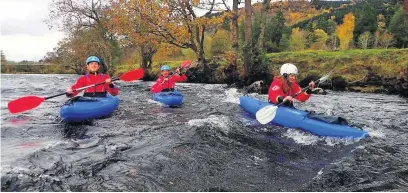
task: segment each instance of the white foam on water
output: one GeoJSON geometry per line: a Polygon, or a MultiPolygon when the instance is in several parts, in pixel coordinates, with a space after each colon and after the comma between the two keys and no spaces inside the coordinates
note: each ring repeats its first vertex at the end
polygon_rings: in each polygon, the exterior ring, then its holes
{"type": "Polygon", "coordinates": [[[159,102],[151,99],[146,100],[150,103],[152,103],[161,105],[163,104],[159,102]]]}
{"type": "Polygon", "coordinates": [[[225,91],[226,96],[224,101],[222,102],[227,102],[232,103],[239,104],[239,97],[242,96],[242,93],[236,92],[239,90],[235,88],[231,88],[225,91]]]}
{"type": "Polygon", "coordinates": [[[303,132],[296,129],[288,129],[284,134],[283,132],[283,136],[289,138],[293,139],[296,143],[304,145],[313,145],[315,144],[319,141],[319,137],[312,135],[308,133],[303,132]]]}
{"type": "Polygon", "coordinates": [[[193,119],[188,121],[187,124],[190,126],[203,126],[207,124],[211,125],[211,126],[220,128],[226,133],[228,133],[229,129],[228,124],[230,121],[228,117],[226,116],[221,116],[211,115],[207,118],[201,119],[193,119]]]}
{"type": "Polygon", "coordinates": [[[387,137],[386,136],[386,134],[381,130],[373,130],[371,127],[365,126],[364,125],[363,130],[368,131],[370,137],[383,138],[387,137]]]}
{"type": "Polygon", "coordinates": [[[296,143],[304,145],[314,145],[318,143],[319,142],[323,142],[327,145],[330,146],[334,146],[342,144],[344,145],[348,145],[353,144],[359,141],[361,139],[359,138],[354,138],[350,137],[348,138],[328,137],[321,137],[296,129],[288,129],[284,134],[283,132],[283,136],[291,139],[295,141],[296,143]]]}

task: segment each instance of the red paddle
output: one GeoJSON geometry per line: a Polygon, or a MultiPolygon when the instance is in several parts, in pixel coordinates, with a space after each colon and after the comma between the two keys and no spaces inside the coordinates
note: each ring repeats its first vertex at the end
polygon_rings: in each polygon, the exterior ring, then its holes
{"type": "MultiPolygon", "coordinates": [[[[184,68],[186,68],[190,67],[191,63],[191,61],[187,60],[183,61],[182,61],[180,65],[180,70],[184,68]]],[[[160,85],[154,85],[151,90],[154,93],[158,93],[162,91],[162,86],[160,85]]],[[[171,74],[170,78],[172,76],[171,74]]]]}
{"type": "MultiPolygon", "coordinates": [[[[14,114],[33,109],[40,105],[44,100],[50,99],[59,96],[67,94],[65,92],[59,94],[47,97],[31,96],[26,96],[13,100],[8,103],[8,108],[10,112],[14,114]]],[[[111,81],[121,80],[127,82],[133,81],[142,78],[144,75],[144,69],[140,68],[140,69],[133,70],[125,73],[119,77],[111,79],[113,80],[111,81]]],[[[103,84],[106,82],[101,82],[96,84],[90,85],[73,90],[74,91],[80,91],[90,87],[92,87],[103,84]]]]}

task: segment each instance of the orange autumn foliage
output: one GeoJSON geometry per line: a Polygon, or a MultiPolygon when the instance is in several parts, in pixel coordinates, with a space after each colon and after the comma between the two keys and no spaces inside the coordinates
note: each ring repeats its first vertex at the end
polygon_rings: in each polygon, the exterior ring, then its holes
{"type": "Polygon", "coordinates": [[[351,13],[349,13],[345,15],[343,19],[343,24],[339,25],[336,30],[336,33],[340,41],[340,48],[341,50],[345,50],[349,48],[351,41],[352,43],[353,37],[353,33],[355,25],[355,18],[353,14],[351,13]]]}

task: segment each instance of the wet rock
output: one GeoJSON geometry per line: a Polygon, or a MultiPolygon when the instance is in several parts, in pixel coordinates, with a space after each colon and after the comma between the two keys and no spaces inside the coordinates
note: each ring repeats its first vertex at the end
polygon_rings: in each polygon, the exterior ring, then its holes
{"type": "Polygon", "coordinates": [[[347,87],[348,83],[346,79],[347,78],[343,78],[345,77],[338,75],[336,75],[331,78],[331,82],[333,90],[336,90],[345,91],[347,87]]]}
{"type": "Polygon", "coordinates": [[[246,91],[249,93],[260,93],[264,90],[266,89],[264,88],[268,86],[263,82],[265,81],[259,80],[261,81],[256,81],[250,85],[251,86],[246,87],[246,91]]]}

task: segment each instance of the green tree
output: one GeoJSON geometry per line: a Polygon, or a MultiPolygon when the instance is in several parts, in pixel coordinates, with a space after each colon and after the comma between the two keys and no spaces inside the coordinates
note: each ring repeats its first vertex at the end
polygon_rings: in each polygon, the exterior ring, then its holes
{"type": "Polygon", "coordinates": [[[214,56],[218,55],[223,54],[231,50],[232,46],[232,40],[231,35],[228,31],[221,29],[219,29],[214,35],[212,39],[212,43],[211,47],[212,55],[214,56]]]}
{"type": "Polygon", "coordinates": [[[265,41],[267,42],[265,46],[265,50],[268,52],[274,52],[282,50],[279,47],[282,36],[286,27],[285,26],[285,19],[282,11],[278,11],[275,16],[270,19],[266,27],[265,37],[265,41]]]}
{"type": "Polygon", "coordinates": [[[377,17],[376,19],[377,14],[377,10],[369,3],[365,1],[362,9],[357,11],[355,21],[354,35],[353,36],[355,41],[357,42],[359,35],[363,33],[369,31],[367,32],[375,33],[375,32],[377,28],[377,17]]]}
{"type": "Polygon", "coordinates": [[[0,64],[5,65],[7,61],[4,52],[3,54],[3,50],[0,50],[0,54],[1,60],[0,64]]]}
{"type": "Polygon", "coordinates": [[[302,31],[298,28],[294,28],[293,30],[292,28],[292,33],[290,39],[290,46],[291,50],[297,51],[300,50],[304,50],[305,48],[306,43],[306,39],[304,35],[304,32],[302,31]]]}
{"type": "Polygon", "coordinates": [[[400,7],[395,13],[393,16],[389,25],[389,31],[393,34],[395,39],[396,39],[395,46],[400,48],[404,48],[408,47],[408,21],[405,19],[404,14],[402,7],[400,7]]]}
{"type": "Polygon", "coordinates": [[[314,33],[315,41],[313,44],[311,44],[310,48],[316,50],[322,50],[326,49],[325,45],[328,38],[328,36],[326,32],[321,29],[317,29],[313,31],[315,32],[314,33]]]}
{"type": "Polygon", "coordinates": [[[368,31],[365,32],[358,37],[358,41],[360,48],[365,49],[367,49],[370,45],[373,39],[372,40],[372,36],[370,32],[368,31]]]}

